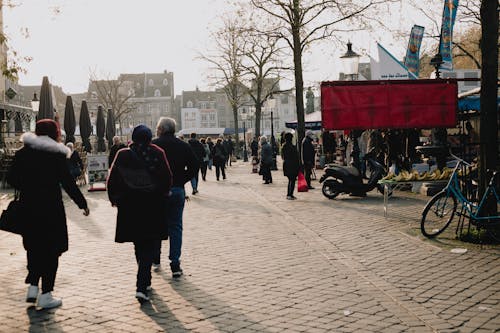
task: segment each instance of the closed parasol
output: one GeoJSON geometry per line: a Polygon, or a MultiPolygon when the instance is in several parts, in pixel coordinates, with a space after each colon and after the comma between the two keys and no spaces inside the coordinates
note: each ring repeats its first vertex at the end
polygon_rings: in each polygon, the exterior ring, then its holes
{"type": "Polygon", "coordinates": [[[64,121],[64,129],[66,133],[66,143],[70,142],[74,143],[75,139],[74,135],[75,131],[76,123],[74,110],[72,98],[71,96],[67,96],[65,108],[64,121]]]}
{"type": "Polygon", "coordinates": [[[47,76],[44,76],[42,82],[40,93],[40,98],[39,109],[37,117],[37,120],[46,119],[54,119],[54,108],[52,99],[51,86],[47,76]]]}
{"type": "Polygon", "coordinates": [[[106,150],[106,146],[104,141],[105,131],[105,125],[104,112],[102,106],[98,106],[97,119],[96,118],[97,144],[97,152],[105,152],[106,150]]]}
{"type": "Polygon", "coordinates": [[[91,153],[92,149],[89,138],[92,133],[92,127],[91,123],[88,109],[86,101],[82,101],[79,123],[80,129],[80,133],[82,141],[83,146],[85,151],[91,153]]]}
{"type": "Polygon", "coordinates": [[[113,140],[112,140],[116,133],[114,114],[114,113],[112,109],[108,109],[107,113],[106,128],[106,140],[107,138],[109,149],[113,144],[113,140]]]}

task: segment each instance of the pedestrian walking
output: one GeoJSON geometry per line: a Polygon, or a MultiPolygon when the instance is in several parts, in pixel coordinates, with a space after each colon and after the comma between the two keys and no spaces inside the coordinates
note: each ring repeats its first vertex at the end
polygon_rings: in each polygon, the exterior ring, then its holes
{"type": "Polygon", "coordinates": [[[264,184],[268,184],[272,183],[271,169],[273,162],[273,150],[271,146],[267,141],[266,136],[262,136],[260,139],[261,150],[260,165],[260,172],[263,177],[264,184]]]}
{"type": "Polygon", "coordinates": [[[213,150],[214,161],[214,165],[216,169],[216,178],[218,182],[220,179],[220,174],[222,174],[223,179],[226,179],[225,167],[226,163],[226,158],[227,154],[225,149],[223,145],[223,141],[222,138],[217,139],[217,140],[213,150]]]}
{"type": "Polygon", "coordinates": [[[200,141],[204,149],[205,153],[204,157],[201,164],[200,168],[202,176],[202,180],[205,181],[206,181],[206,177],[207,169],[210,158],[211,152],[209,147],[207,143],[205,138],[202,138],[200,141]]]}
{"type": "Polygon", "coordinates": [[[300,166],[300,163],[296,146],[292,142],[293,137],[292,133],[284,133],[284,143],[281,150],[283,162],[283,171],[284,175],[288,178],[287,197],[288,200],[294,200],[297,198],[293,195],[295,186],[295,182],[297,178],[300,166]]]}
{"type": "Polygon", "coordinates": [[[79,154],[74,148],[73,142],[69,142],[65,145],[70,149],[70,157],[67,161],[68,166],[70,171],[70,173],[73,177],[75,181],[81,174],[84,168],[83,163],[79,154]]]}
{"type": "Polygon", "coordinates": [[[199,167],[191,181],[192,189],[192,194],[194,195],[199,192],[198,191],[199,172],[198,170],[201,169],[205,155],[205,150],[201,143],[200,142],[196,137],[196,133],[191,133],[189,142],[188,143],[191,147],[197,159],[199,167]]]}
{"type": "Polygon", "coordinates": [[[304,169],[304,175],[309,189],[315,189],[311,185],[311,181],[312,169],[315,164],[315,151],[313,143],[314,134],[311,130],[307,130],[304,138],[302,142],[302,161],[304,169]]]}
{"type": "MultiPolygon", "coordinates": [[[[165,209],[164,214],[164,218],[168,227],[169,244],[170,244],[169,252],[170,266],[173,278],[177,278],[182,276],[183,272],[180,265],[180,261],[182,244],[183,220],[183,213],[186,197],[184,187],[185,183],[191,180],[198,171],[199,164],[189,144],[175,137],[175,133],[176,123],[174,119],[166,117],[161,117],[157,124],[157,136],[159,137],[152,142],[164,150],[172,172],[173,178],[173,182],[170,194],[164,201],[163,206],[165,209]]],[[[153,260],[153,267],[155,271],[160,271],[161,251],[161,241],[157,241],[155,248],[155,254],[153,260]]]]}
{"type": "Polygon", "coordinates": [[[211,170],[212,170],[213,162],[213,152],[214,144],[211,137],[207,137],[207,144],[209,148],[210,152],[210,154],[208,164],[208,169],[211,170]]]}
{"type": "Polygon", "coordinates": [[[28,274],[25,281],[29,285],[27,293],[26,301],[33,303],[38,302],[38,306],[46,309],[60,306],[62,301],[53,297],[52,292],[54,288],[60,255],[68,250],[68,237],[65,211],[61,191],[61,186],[82,211],[85,216],[90,215],[86,200],[77,186],[69,170],[66,159],[70,156],[70,151],[64,144],[60,143],[60,131],[59,126],[54,120],[44,119],[36,122],[35,133],[25,133],[20,137],[25,146],[16,152],[13,163],[8,173],[7,182],[13,187],[20,192],[20,200],[23,206],[23,222],[25,222],[25,229],[22,235],[24,248],[27,252],[27,264],[28,274]],[[41,293],[39,296],[39,283],[41,279],[41,293]]]}
{"type": "Polygon", "coordinates": [[[252,157],[258,157],[258,153],[259,145],[257,137],[255,136],[252,141],[250,146],[251,150],[251,153],[252,157]]]}
{"type": "Polygon", "coordinates": [[[127,148],[119,150],[114,160],[108,179],[107,186],[108,196],[112,205],[118,208],[115,238],[115,242],[121,243],[126,242],[133,242],[138,267],[135,296],[141,304],[149,300],[148,292],[151,288],[151,268],[157,242],[168,237],[168,232],[164,218],[164,202],[169,193],[172,183],[172,173],[163,150],[157,146],[151,144],[152,134],[151,130],[145,125],[137,125],[132,132],[132,144],[127,148]]]}
{"type": "Polygon", "coordinates": [[[108,168],[111,168],[113,162],[117,152],[121,149],[124,148],[126,148],[126,145],[121,142],[121,138],[118,136],[114,136],[112,140],[113,142],[113,144],[110,149],[108,160],[108,168]]]}
{"type": "Polygon", "coordinates": [[[224,137],[222,134],[221,137],[223,139],[222,144],[224,148],[225,152],[225,166],[231,166],[231,160],[233,149],[233,144],[230,135],[228,138],[224,138],[224,137]]]}

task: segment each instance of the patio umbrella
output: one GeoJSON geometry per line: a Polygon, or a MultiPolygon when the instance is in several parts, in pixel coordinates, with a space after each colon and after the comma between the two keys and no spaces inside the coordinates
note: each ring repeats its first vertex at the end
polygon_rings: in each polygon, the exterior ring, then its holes
{"type": "Polygon", "coordinates": [[[92,127],[86,101],[82,101],[80,116],[79,122],[81,139],[82,139],[82,143],[85,151],[91,153],[92,149],[89,138],[92,133],[92,127]]]}
{"type": "Polygon", "coordinates": [[[110,149],[113,144],[112,140],[116,133],[114,114],[114,113],[112,109],[108,109],[107,113],[106,130],[106,138],[108,142],[108,146],[110,149]]]}
{"type": "Polygon", "coordinates": [[[42,82],[40,93],[40,98],[39,109],[37,117],[37,120],[44,119],[54,119],[54,108],[52,99],[51,88],[49,81],[47,76],[44,76],[42,82]]]}
{"type": "Polygon", "coordinates": [[[105,125],[104,112],[102,106],[98,106],[97,118],[96,122],[97,138],[97,152],[105,152],[106,150],[106,146],[104,141],[105,129],[105,125]]]}
{"type": "Polygon", "coordinates": [[[64,123],[64,129],[66,133],[66,143],[70,142],[74,143],[75,142],[75,138],[74,136],[76,124],[74,109],[73,105],[72,98],[71,96],[67,96],[65,108],[64,123]]]}

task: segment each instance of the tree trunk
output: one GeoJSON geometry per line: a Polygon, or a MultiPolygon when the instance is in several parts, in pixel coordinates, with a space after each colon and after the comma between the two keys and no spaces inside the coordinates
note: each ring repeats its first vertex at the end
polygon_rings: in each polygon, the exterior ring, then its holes
{"type": "MultiPolygon", "coordinates": [[[[484,194],[490,175],[486,174],[488,169],[495,170],[498,163],[498,117],[497,94],[498,55],[499,21],[499,16],[497,8],[498,4],[497,0],[482,0],[480,12],[482,25],[482,36],[481,47],[482,59],[481,82],[480,113],[480,163],[479,167],[480,183],[480,195],[484,194]]],[[[495,216],[496,206],[494,200],[488,203],[485,213],[489,213],[495,216]]]]}
{"type": "Polygon", "coordinates": [[[261,119],[262,111],[262,104],[260,103],[256,103],[255,106],[255,136],[260,137],[261,133],[260,123],[261,119]]]}
{"type": "Polygon", "coordinates": [[[302,61],[302,53],[300,39],[300,31],[297,29],[293,31],[293,37],[294,47],[293,51],[294,57],[295,90],[296,90],[296,102],[297,124],[297,130],[298,134],[297,141],[297,145],[299,152],[299,156],[301,156],[301,144],[303,139],[305,135],[305,121],[304,114],[303,91],[303,84],[302,61]]]}

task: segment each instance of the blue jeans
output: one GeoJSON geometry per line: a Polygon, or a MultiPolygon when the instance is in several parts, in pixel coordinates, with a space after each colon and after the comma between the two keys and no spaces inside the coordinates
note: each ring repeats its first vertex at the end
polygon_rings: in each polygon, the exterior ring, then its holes
{"type": "MultiPolygon", "coordinates": [[[[182,237],[183,225],[182,220],[185,201],[185,192],[184,187],[173,187],[171,190],[171,195],[165,200],[165,212],[166,226],[168,229],[168,233],[170,245],[169,252],[169,258],[172,264],[178,264],[180,261],[182,242],[182,237]]],[[[153,263],[158,264],[160,263],[161,251],[161,240],[156,241],[156,246],[153,263]]]]}

